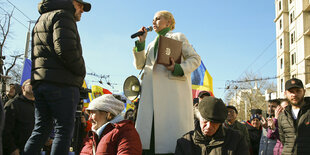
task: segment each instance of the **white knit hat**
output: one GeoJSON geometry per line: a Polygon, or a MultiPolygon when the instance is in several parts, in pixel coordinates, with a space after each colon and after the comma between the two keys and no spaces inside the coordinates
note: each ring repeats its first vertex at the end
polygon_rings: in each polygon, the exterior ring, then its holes
{"type": "Polygon", "coordinates": [[[111,94],[105,94],[101,96],[96,98],[91,102],[86,110],[99,110],[112,113],[113,114],[116,116],[121,113],[124,109],[125,108],[124,103],[117,99],[111,94]]]}

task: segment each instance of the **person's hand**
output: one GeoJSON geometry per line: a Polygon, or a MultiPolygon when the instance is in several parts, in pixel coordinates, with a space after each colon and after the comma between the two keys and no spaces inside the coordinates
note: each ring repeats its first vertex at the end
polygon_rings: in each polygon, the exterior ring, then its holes
{"type": "Polygon", "coordinates": [[[52,145],[53,141],[52,137],[51,139],[50,137],[45,143],[45,144],[43,145],[48,146],[52,145]]]}
{"type": "Polygon", "coordinates": [[[267,118],[267,124],[270,129],[274,130],[275,128],[275,124],[272,118],[267,118]]]}
{"type": "Polygon", "coordinates": [[[10,154],[13,155],[20,155],[19,150],[20,149],[16,149],[10,154]]]}
{"type": "Polygon", "coordinates": [[[278,119],[279,114],[285,109],[281,106],[279,104],[275,110],[275,118],[278,119]]]}
{"type": "Polygon", "coordinates": [[[138,36],[139,40],[140,43],[144,42],[146,39],[147,34],[147,30],[146,27],[143,26],[140,30],[137,31],[140,32],[144,32],[144,34],[140,36],[138,36]]]}
{"type": "Polygon", "coordinates": [[[175,63],[174,59],[171,57],[170,58],[171,65],[165,67],[168,69],[168,70],[173,72],[174,71],[175,63]]]}
{"type": "Polygon", "coordinates": [[[263,116],[261,120],[262,127],[266,129],[268,126],[268,125],[266,120],[263,116]]]}

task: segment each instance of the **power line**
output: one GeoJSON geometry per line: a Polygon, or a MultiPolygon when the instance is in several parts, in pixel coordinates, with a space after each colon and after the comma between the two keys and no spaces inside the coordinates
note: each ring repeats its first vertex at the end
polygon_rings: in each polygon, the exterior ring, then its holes
{"type": "Polygon", "coordinates": [[[264,65],[259,68],[257,72],[258,72],[269,63],[277,56],[275,54],[275,56],[268,60],[264,65]]]}
{"type": "Polygon", "coordinates": [[[251,64],[246,68],[244,72],[242,72],[240,76],[239,75],[239,79],[242,75],[243,74],[258,60],[271,46],[272,45],[273,45],[276,40],[275,38],[269,45],[265,48],[264,49],[261,53],[261,54],[257,56],[251,64]]]}
{"type": "Polygon", "coordinates": [[[24,12],[19,9],[12,3],[8,0],[7,1],[15,8],[27,18],[28,18],[29,21],[31,21],[31,20],[24,12]]]}
{"type": "MultiPolygon", "coordinates": [[[[266,52],[271,46],[272,45],[273,45],[276,40],[275,38],[262,52],[259,56],[255,58],[253,62],[245,69],[247,70],[245,70],[240,74],[239,79],[250,67],[251,66],[266,52]]],[[[270,62],[266,62],[262,67],[257,70],[260,71],[265,65],[269,63],[270,62]]],[[[284,28],[282,29],[284,30],[288,30],[289,25],[288,25],[284,28]]],[[[275,56],[271,58],[272,60],[275,56]]]]}
{"type": "MultiPolygon", "coordinates": [[[[13,16],[13,15],[12,13],[11,17],[16,20],[16,21],[22,25],[28,30],[28,27],[16,18],[13,16]]],[[[9,15],[11,14],[8,12],[0,6],[0,7],[3,11],[9,15]]],[[[14,8],[13,9],[14,11],[14,8]]]]}

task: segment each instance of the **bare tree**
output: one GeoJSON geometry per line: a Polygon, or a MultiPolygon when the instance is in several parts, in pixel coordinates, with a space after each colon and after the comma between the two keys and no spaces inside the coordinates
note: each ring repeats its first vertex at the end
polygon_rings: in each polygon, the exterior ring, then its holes
{"type": "Polygon", "coordinates": [[[265,100],[265,90],[269,89],[270,90],[276,90],[276,86],[272,81],[268,80],[263,80],[259,75],[255,75],[254,73],[249,72],[245,74],[245,76],[241,78],[237,81],[231,82],[227,87],[227,91],[225,95],[225,99],[226,101],[229,105],[233,105],[237,108],[239,112],[238,117],[239,120],[248,120],[251,114],[250,111],[252,109],[259,109],[266,110],[267,106],[267,102],[265,100]]]}
{"type": "Polygon", "coordinates": [[[11,24],[11,20],[13,13],[14,10],[11,10],[13,11],[9,14],[5,13],[0,19],[0,30],[1,28],[0,33],[0,56],[1,60],[0,65],[1,69],[0,67],[0,74],[3,75],[3,61],[5,58],[3,52],[3,50],[5,46],[5,44],[9,36],[10,28],[11,24]]]}
{"type": "Polygon", "coordinates": [[[13,79],[10,79],[10,81],[14,81],[16,82],[20,80],[16,78],[21,77],[21,67],[17,68],[16,69],[16,64],[19,64],[18,60],[20,60],[17,58],[20,58],[21,54],[17,54],[17,52],[11,52],[7,50],[5,52],[6,47],[6,43],[10,35],[12,23],[11,18],[12,20],[13,15],[14,9],[9,13],[5,11],[5,13],[1,15],[0,20],[0,74],[1,78],[2,90],[1,89],[2,96],[4,96],[6,91],[6,85],[10,77],[10,76],[14,75],[13,79]]]}

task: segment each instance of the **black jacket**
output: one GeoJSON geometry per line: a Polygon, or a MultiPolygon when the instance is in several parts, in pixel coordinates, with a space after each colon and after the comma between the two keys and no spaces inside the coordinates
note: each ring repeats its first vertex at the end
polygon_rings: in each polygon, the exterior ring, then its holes
{"type": "Polygon", "coordinates": [[[260,141],[262,133],[262,129],[261,128],[259,129],[256,128],[251,125],[250,121],[247,121],[246,124],[247,129],[249,134],[250,140],[250,150],[251,154],[256,155],[258,155],[259,151],[259,149],[260,141]]]}
{"type": "Polygon", "coordinates": [[[35,121],[34,106],[34,101],[31,101],[26,98],[22,95],[17,95],[12,99],[8,101],[4,108],[5,117],[5,121],[3,133],[3,142],[4,154],[8,154],[12,153],[15,149],[18,149],[23,150],[25,144],[32,132],[34,125],[35,121]]]}
{"type": "Polygon", "coordinates": [[[283,155],[288,154],[310,154],[310,103],[308,100],[301,108],[298,114],[297,120],[294,120],[292,114],[292,107],[291,105],[287,106],[283,112],[280,115],[278,119],[278,123],[280,139],[283,145],[283,149],[282,153],[283,155]]]}
{"type": "Polygon", "coordinates": [[[247,155],[249,154],[249,150],[244,136],[241,135],[238,131],[227,128],[220,126],[218,130],[213,136],[214,137],[207,137],[203,135],[199,126],[198,128],[196,124],[196,127],[194,131],[191,131],[187,133],[181,138],[177,140],[177,144],[175,152],[175,155],[225,155],[229,154],[230,155],[247,155]]]}
{"type": "Polygon", "coordinates": [[[32,32],[32,66],[31,79],[33,86],[38,81],[43,81],[74,86],[81,87],[86,73],[84,61],[82,54],[82,49],[76,23],[74,16],[75,10],[71,0],[43,0],[39,5],[39,11],[41,15],[38,20],[32,32]]]}

